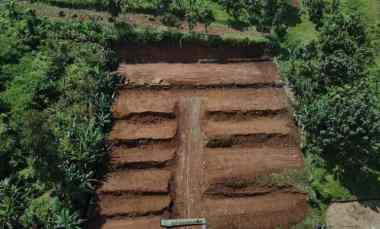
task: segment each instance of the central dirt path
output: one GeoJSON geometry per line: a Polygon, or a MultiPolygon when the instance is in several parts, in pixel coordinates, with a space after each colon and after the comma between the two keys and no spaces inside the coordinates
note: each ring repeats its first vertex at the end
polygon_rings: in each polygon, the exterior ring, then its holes
{"type": "Polygon", "coordinates": [[[202,196],[205,190],[205,172],[203,168],[204,161],[203,136],[201,129],[201,120],[202,116],[201,99],[196,97],[182,99],[179,103],[180,124],[179,128],[180,138],[180,144],[177,155],[178,157],[176,177],[176,209],[180,218],[200,218],[203,214],[203,210],[201,206],[202,202],[202,196]]]}
{"type": "MultiPolygon", "coordinates": [[[[299,169],[304,166],[300,151],[298,133],[290,112],[288,101],[275,65],[270,61],[259,59],[241,62],[237,61],[218,63],[162,63],[158,60],[152,61],[152,56],[148,59],[150,63],[133,63],[121,64],[118,73],[126,78],[126,84],[121,88],[113,109],[115,121],[110,137],[113,147],[111,155],[111,169],[98,192],[98,228],[109,229],[159,229],[161,218],[177,218],[200,217],[207,218],[212,229],[260,229],[289,228],[303,219],[308,210],[307,195],[288,185],[280,185],[258,182],[260,178],[292,169],[299,169]]],[[[162,50],[160,58],[165,55],[166,50],[162,50]]],[[[236,49],[234,55],[244,51],[236,49]]],[[[140,51],[146,55],[148,51],[140,51]]]]}

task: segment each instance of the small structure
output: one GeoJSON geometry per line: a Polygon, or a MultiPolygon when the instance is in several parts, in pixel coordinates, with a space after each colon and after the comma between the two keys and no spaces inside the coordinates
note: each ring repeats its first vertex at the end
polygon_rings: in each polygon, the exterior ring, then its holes
{"type": "Polygon", "coordinates": [[[191,226],[201,225],[202,227],[202,229],[207,229],[207,220],[203,218],[200,218],[196,219],[161,219],[161,227],[168,228],[180,227],[191,226]]]}

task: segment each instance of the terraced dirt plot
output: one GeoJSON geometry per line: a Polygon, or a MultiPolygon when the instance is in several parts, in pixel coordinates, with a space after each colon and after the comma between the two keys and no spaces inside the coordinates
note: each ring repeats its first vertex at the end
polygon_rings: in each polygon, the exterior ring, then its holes
{"type": "Polygon", "coordinates": [[[184,218],[205,217],[210,223],[210,228],[215,229],[289,228],[303,219],[308,210],[307,195],[290,186],[265,185],[254,182],[256,178],[303,167],[303,160],[300,152],[297,129],[290,114],[287,99],[274,64],[266,61],[240,63],[176,64],[158,63],[136,64],[122,64],[118,72],[127,79],[121,90],[113,108],[114,116],[117,120],[109,137],[114,145],[111,157],[112,172],[107,175],[103,185],[99,190],[99,228],[112,229],[158,229],[160,218],[184,218]]]}

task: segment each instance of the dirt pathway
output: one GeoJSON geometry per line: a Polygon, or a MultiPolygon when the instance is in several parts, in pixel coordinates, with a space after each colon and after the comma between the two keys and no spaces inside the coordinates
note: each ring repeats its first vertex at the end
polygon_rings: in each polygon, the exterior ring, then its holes
{"type": "Polygon", "coordinates": [[[175,204],[178,217],[183,218],[201,218],[204,214],[201,206],[202,202],[202,196],[205,191],[205,172],[203,168],[204,162],[203,135],[201,128],[202,109],[201,104],[201,99],[197,97],[190,98],[184,98],[179,103],[180,125],[179,129],[180,133],[180,144],[177,155],[178,159],[177,161],[176,182],[176,197],[175,204]]]}
{"type": "Polygon", "coordinates": [[[233,62],[200,64],[196,63],[179,64],[160,63],[154,60],[154,63],[138,64],[120,64],[119,73],[127,79],[114,106],[115,124],[109,138],[114,144],[111,160],[112,171],[107,175],[103,185],[99,190],[98,219],[102,222],[96,227],[106,229],[158,229],[160,218],[173,218],[206,217],[212,229],[273,229],[278,227],[287,228],[302,220],[308,210],[307,195],[288,185],[264,184],[255,181],[260,177],[304,167],[299,145],[298,133],[290,112],[288,102],[275,65],[269,61],[233,62]]]}

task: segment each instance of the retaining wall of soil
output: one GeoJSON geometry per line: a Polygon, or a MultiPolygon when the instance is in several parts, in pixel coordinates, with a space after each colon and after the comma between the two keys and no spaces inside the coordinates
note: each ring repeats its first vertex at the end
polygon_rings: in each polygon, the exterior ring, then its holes
{"type": "Polygon", "coordinates": [[[213,61],[222,62],[230,60],[252,59],[261,60],[270,58],[270,48],[268,43],[258,43],[246,45],[242,44],[236,45],[209,45],[205,42],[198,41],[196,42],[187,42],[183,43],[174,41],[164,41],[160,42],[145,44],[138,44],[131,42],[119,42],[116,46],[122,61],[126,63],[151,63],[164,62],[173,63],[177,62],[184,63],[191,63],[206,59],[213,61]]]}

